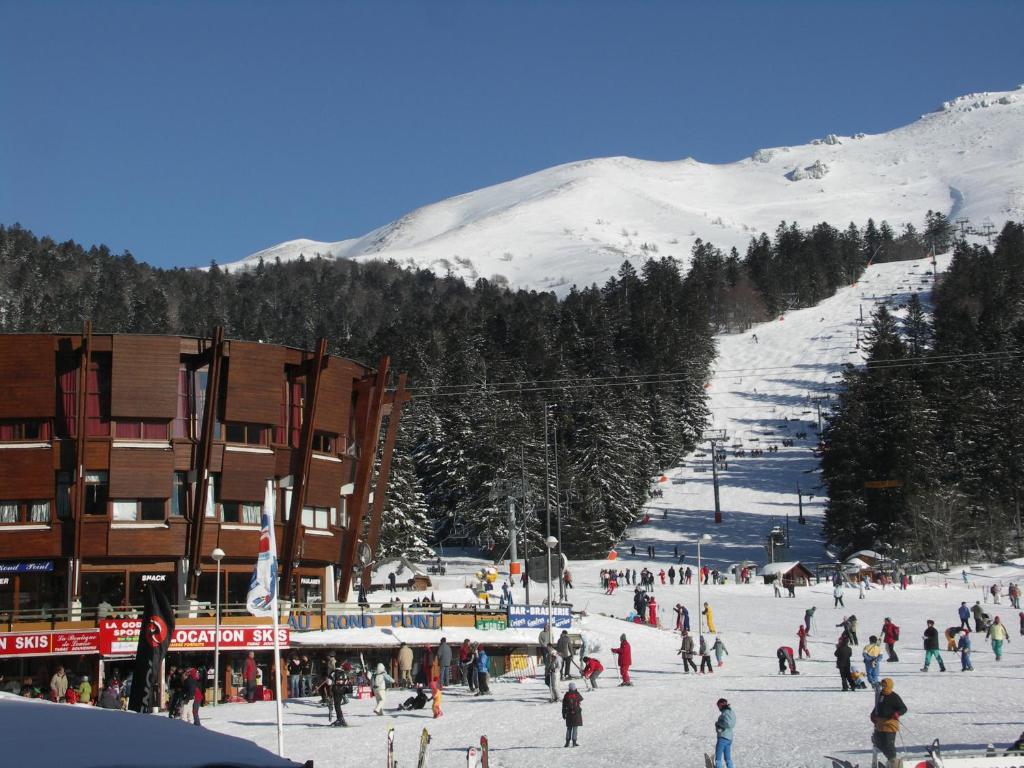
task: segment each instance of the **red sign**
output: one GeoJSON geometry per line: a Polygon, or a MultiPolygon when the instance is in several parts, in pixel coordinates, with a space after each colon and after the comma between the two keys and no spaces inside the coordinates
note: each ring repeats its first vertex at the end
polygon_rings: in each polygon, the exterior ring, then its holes
{"type": "Polygon", "coordinates": [[[77,655],[99,653],[99,634],[95,629],[85,631],[73,631],[14,633],[0,634],[0,656],[77,655]]]}
{"type": "MultiPolygon", "coordinates": [[[[110,619],[101,621],[99,633],[99,651],[104,655],[134,655],[137,648],[142,622],[138,619],[110,619]]],[[[273,628],[269,626],[250,627],[220,626],[220,649],[225,650],[260,650],[273,648],[273,628]]],[[[176,627],[172,636],[169,651],[197,650],[215,650],[215,628],[211,626],[176,627]]],[[[290,647],[289,627],[278,627],[278,638],[281,649],[290,647]]]]}

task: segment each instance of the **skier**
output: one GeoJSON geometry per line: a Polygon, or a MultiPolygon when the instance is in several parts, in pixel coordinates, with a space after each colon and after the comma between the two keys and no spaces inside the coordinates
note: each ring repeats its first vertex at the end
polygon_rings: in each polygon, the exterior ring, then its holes
{"type": "Polygon", "coordinates": [[[816,607],[812,606],[805,610],[804,619],[804,624],[806,631],[807,635],[811,635],[811,626],[813,617],[816,607]]]}
{"type": "Polygon", "coordinates": [[[689,674],[691,667],[694,673],[699,672],[693,661],[694,651],[693,639],[685,629],[682,633],[682,645],[677,653],[682,656],[684,667],[684,674],[689,674]]]}
{"type": "Polygon", "coordinates": [[[549,690],[549,702],[554,703],[560,700],[560,693],[558,684],[559,680],[560,658],[556,646],[550,643],[546,648],[545,661],[545,675],[549,690]]]}
{"type": "Polygon", "coordinates": [[[851,665],[852,649],[847,641],[846,637],[842,636],[837,644],[834,654],[836,658],[836,665],[839,671],[841,678],[843,691],[854,691],[856,688],[852,675],[851,665]]]}
{"type": "Polygon", "coordinates": [[[711,633],[715,633],[716,631],[714,623],[712,610],[708,602],[704,602],[702,613],[705,618],[707,630],[711,633]]]}
{"type": "MultiPolygon", "coordinates": [[[[350,664],[345,663],[340,666],[336,666],[330,673],[329,682],[329,706],[333,704],[334,716],[333,726],[343,727],[347,726],[342,709],[352,689],[349,677],[350,664]]],[[[330,722],[332,713],[329,707],[327,716],[330,722]]]]}
{"type": "Polygon", "coordinates": [[[432,696],[432,712],[434,720],[440,717],[444,714],[443,713],[441,708],[443,696],[442,690],[437,681],[431,682],[432,696]]]}
{"type": "Polygon", "coordinates": [[[667,572],[670,584],[674,586],[676,573],[674,566],[670,566],[667,572]]]}
{"type": "Polygon", "coordinates": [[[971,614],[970,610],[967,606],[965,601],[962,601],[958,610],[958,614],[960,621],[960,627],[965,628],[970,631],[970,625],[969,618],[971,614]]]}
{"type": "Polygon", "coordinates": [[[572,647],[571,640],[568,634],[567,630],[563,630],[557,642],[556,647],[561,660],[561,680],[567,680],[572,678],[571,671],[572,647]]]}
{"type": "Polygon", "coordinates": [[[582,674],[583,678],[589,681],[592,688],[598,689],[598,679],[603,672],[604,668],[600,661],[593,657],[588,656],[583,659],[584,664],[582,674]]]}
{"type": "Polygon", "coordinates": [[[488,681],[489,681],[489,658],[483,646],[476,647],[476,666],[479,690],[476,695],[480,696],[490,693],[488,681]]]}
{"type": "Polygon", "coordinates": [[[894,692],[894,681],[890,678],[885,678],[881,681],[880,694],[870,716],[874,726],[872,741],[873,746],[883,753],[887,759],[889,768],[898,768],[900,761],[897,756],[895,743],[896,735],[899,729],[899,719],[907,713],[907,708],[899,695],[894,692]]]}
{"type": "Polygon", "coordinates": [[[686,569],[685,576],[686,584],[689,585],[692,581],[693,573],[691,568],[688,565],[686,569]]]}
{"type": "Polygon", "coordinates": [[[707,674],[713,674],[713,668],[711,663],[709,650],[703,634],[699,635],[699,651],[701,658],[701,663],[699,673],[703,674],[706,668],[707,674]]]}
{"type": "Polygon", "coordinates": [[[712,649],[715,654],[717,665],[720,668],[724,666],[723,656],[729,654],[720,636],[716,636],[715,641],[712,645],[712,649]]]}
{"type": "Polygon", "coordinates": [[[798,640],[798,658],[803,659],[805,653],[809,659],[811,656],[807,644],[807,634],[808,634],[804,625],[800,625],[797,632],[798,640]]]}
{"type": "Polygon", "coordinates": [[[723,768],[723,759],[725,768],[734,768],[731,756],[731,749],[736,721],[736,717],[729,704],[725,698],[720,698],[716,704],[720,713],[715,723],[716,737],[715,760],[715,768],[723,768]]]}
{"type": "Polygon", "coordinates": [[[996,661],[1001,661],[1004,642],[1009,642],[1008,633],[1005,626],[1001,622],[1001,618],[997,615],[989,629],[987,635],[991,642],[996,661]]]}
{"type": "Polygon", "coordinates": [[[923,635],[925,654],[924,666],[920,670],[924,672],[928,672],[932,657],[936,659],[941,671],[945,673],[946,669],[939,650],[938,632],[934,626],[934,621],[929,619],[927,622],[927,627],[923,635]]]}
{"type": "Polygon", "coordinates": [[[383,715],[383,711],[386,698],[386,690],[387,684],[394,684],[394,680],[386,671],[383,663],[378,663],[376,668],[371,677],[371,685],[376,703],[373,710],[374,714],[383,715]]]}
{"type": "Polygon", "coordinates": [[[958,640],[957,646],[960,653],[962,666],[961,671],[974,671],[973,665],[970,657],[971,653],[971,642],[969,629],[963,629],[961,635],[958,640]]]}
{"type": "Polygon", "coordinates": [[[895,663],[899,661],[895,648],[895,644],[899,639],[899,627],[893,623],[889,617],[886,617],[882,627],[882,638],[887,650],[887,661],[895,663]]]}
{"type": "Polygon", "coordinates": [[[421,710],[425,707],[427,700],[426,692],[421,684],[417,684],[415,688],[415,694],[407,699],[399,705],[399,709],[404,711],[421,710]]]}
{"type": "Polygon", "coordinates": [[[954,653],[957,649],[957,641],[960,630],[960,627],[949,627],[943,632],[947,642],[946,650],[954,653]]]}
{"type": "Polygon", "coordinates": [[[868,685],[869,683],[875,690],[880,683],[880,677],[882,649],[879,645],[877,636],[872,635],[869,639],[869,644],[864,647],[862,656],[865,668],[868,685]]]}
{"type": "Polygon", "coordinates": [[[578,746],[578,728],[582,726],[582,696],[576,688],[575,683],[570,683],[567,692],[562,701],[562,715],[566,725],[566,734],[565,747],[569,747],[571,742],[573,747],[578,746]]]}
{"type": "Polygon", "coordinates": [[[975,622],[975,632],[983,632],[985,628],[984,611],[979,601],[976,601],[975,605],[970,608],[975,622]]]}
{"type": "Polygon", "coordinates": [[[800,673],[796,670],[796,666],[792,647],[782,646],[777,649],[777,657],[779,665],[779,674],[785,674],[787,666],[791,675],[796,675],[800,673]]]}
{"type": "Polygon", "coordinates": [[[664,569],[660,569],[659,574],[660,581],[663,587],[666,583],[666,572],[664,569]]]}
{"type": "Polygon", "coordinates": [[[627,640],[626,635],[623,633],[620,637],[620,646],[611,650],[617,656],[619,669],[622,680],[619,686],[632,686],[629,675],[629,670],[632,661],[631,656],[631,647],[627,640]]]}
{"type": "Polygon", "coordinates": [[[674,608],[674,612],[676,616],[675,625],[675,630],[680,632],[683,628],[682,622],[683,618],[683,606],[678,602],[674,608]]]}
{"type": "Polygon", "coordinates": [[[636,557],[636,549],[635,545],[631,545],[630,549],[630,553],[632,557],[636,557]]]}
{"type": "Polygon", "coordinates": [[[648,623],[652,626],[658,626],[657,607],[657,603],[655,598],[652,594],[648,603],[648,623]]]}
{"type": "Polygon", "coordinates": [[[843,599],[843,590],[841,584],[835,585],[833,590],[834,604],[834,608],[837,607],[844,606],[843,599]]]}

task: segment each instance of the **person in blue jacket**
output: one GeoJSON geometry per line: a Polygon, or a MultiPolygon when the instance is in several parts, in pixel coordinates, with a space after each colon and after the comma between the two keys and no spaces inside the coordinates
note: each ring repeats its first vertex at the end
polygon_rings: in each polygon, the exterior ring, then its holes
{"type": "Polygon", "coordinates": [[[482,646],[478,646],[477,649],[476,661],[478,677],[478,687],[477,696],[489,693],[489,684],[488,686],[489,676],[488,663],[489,659],[488,655],[482,646]]]}
{"type": "Polygon", "coordinates": [[[715,768],[723,768],[723,759],[726,768],[734,768],[731,756],[731,749],[736,721],[736,716],[725,698],[720,698],[717,703],[720,714],[715,724],[717,738],[715,750],[715,768]]]}
{"type": "Polygon", "coordinates": [[[970,625],[969,620],[971,613],[965,602],[962,602],[958,610],[958,615],[961,622],[960,628],[965,628],[970,632],[970,625]]]}

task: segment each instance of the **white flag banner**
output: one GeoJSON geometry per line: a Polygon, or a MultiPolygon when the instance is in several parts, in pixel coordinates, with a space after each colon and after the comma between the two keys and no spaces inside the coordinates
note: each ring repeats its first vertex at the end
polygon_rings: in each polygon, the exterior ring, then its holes
{"type": "Polygon", "coordinates": [[[276,541],[274,523],[274,495],[272,483],[268,483],[261,518],[261,528],[257,561],[250,584],[246,602],[249,613],[256,616],[272,616],[276,606],[278,575],[276,541]]]}

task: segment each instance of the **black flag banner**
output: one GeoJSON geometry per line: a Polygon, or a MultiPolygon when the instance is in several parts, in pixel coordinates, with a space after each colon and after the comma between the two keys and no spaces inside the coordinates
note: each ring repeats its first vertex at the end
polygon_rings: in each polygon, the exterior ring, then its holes
{"type": "Polygon", "coordinates": [[[175,626],[172,606],[162,590],[150,583],[146,592],[145,607],[139,639],[128,708],[129,710],[141,713],[148,713],[159,704],[159,686],[162,663],[168,648],[175,626]]]}

